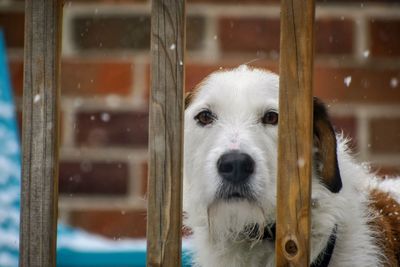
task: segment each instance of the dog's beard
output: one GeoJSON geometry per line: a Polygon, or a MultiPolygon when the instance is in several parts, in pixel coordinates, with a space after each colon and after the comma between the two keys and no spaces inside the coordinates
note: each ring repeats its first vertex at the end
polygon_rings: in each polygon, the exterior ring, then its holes
{"type": "Polygon", "coordinates": [[[264,213],[261,207],[256,204],[256,202],[239,199],[235,199],[231,200],[217,200],[208,207],[208,224],[210,237],[213,242],[221,242],[228,241],[241,242],[243,241],[256,242],[262,239],[266,220],[264,213]]]}
{"type": "Polygon", "coordinates": [[[221,199],[227,200],[227,201],[236,197],[240,197],[240,198],[249,200],[250,201],[255,201],[256,197],[250,185],[248,184],[244,184],[239,186],[235,186],[230,183],[222,183],[219,187],[217,191],[216,196],[221,199]]]}

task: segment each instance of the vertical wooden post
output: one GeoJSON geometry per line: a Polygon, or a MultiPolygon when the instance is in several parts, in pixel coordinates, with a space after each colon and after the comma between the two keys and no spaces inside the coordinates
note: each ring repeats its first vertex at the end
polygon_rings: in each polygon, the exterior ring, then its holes
{"type": "Polygon", "coordinates": [[[313,104],[312,96],[313,62],[313,46],[315,5],[314,0],[295,1],[289,0],[281,0],[280,80],[280,94],[279,103],[280,107],[278,165],[277,206],[276,267],[290,266],[309,267],[309,253],[310,217],[311,213],[310,208],[313,130],[312,126],[313,104]]]}
{"type": "Polygon", "coordinates": [[[22,153],[23,157],[22,170],[20,241],[20,266],[33,267],[39,267],[55,266],[56,262],[57,199],[58,185],[58,135],[60,56],[62,5],[62,0],[36,0],[25,2],[25,45],[24,68],[23,120],[22,135],[22,153]]]}
{"type": "Polygon", "coordinates": [[[183,128],[184,64],[185,36],[185,0],[152,0],[151,20],[151,51],[152,55],[151,76],[151,89],[149,133],[149,171],[148,194],[147,253],[147,266],[162,266],[175,267],[181,265],[181,245],[182,211],[183,128]]]}

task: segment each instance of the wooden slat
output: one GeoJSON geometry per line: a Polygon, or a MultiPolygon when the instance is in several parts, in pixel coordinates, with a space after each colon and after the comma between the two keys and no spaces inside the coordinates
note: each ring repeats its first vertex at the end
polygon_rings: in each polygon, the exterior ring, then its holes
{"type": "Polygon", "coordinates": [[[291,0],[281,0],[281,34],[280,57],[280,103],[278,165],[277,206],[276,267],[289,266],[309,267],[309,259],[310,209],[311,178],[312,161],[311,160],[313,131],[312,126],[313,103],[312,98],[314,17],[315,4],[313,0],[295,1],[291,0]]]}
{"type": "Polygon", "coordinates": [[[58,186],[58,149],[59,85],[60,59],[62,0],[35,0],[26,2],[25,15],[25,43],[24,76],[23,115],[22,140],[23,159],[22,168],[20,246],[20,266],[32,267],[37,266],[44,267],[56,265],[57,196],[58,186]]]}
{"type": "Polygon", "coordinates": [[[183,122],[184,62],[185,38],[185,0],[154,0],[152,3],[151,26],[151,51],[152,55],[151,80],[150,120],[149,129],[149,172],[148,195],[147,254],[147,266],[166,266],[175,267],[181,265],[181,244],[182,210],[183,122]]]}

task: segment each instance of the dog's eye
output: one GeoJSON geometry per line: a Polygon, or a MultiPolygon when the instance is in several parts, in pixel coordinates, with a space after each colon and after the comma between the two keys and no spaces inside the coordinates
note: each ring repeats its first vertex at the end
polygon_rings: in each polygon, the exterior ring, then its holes
{"type": "Polygon", "coordinates": [[[197,120],[197,121],[200,125],[205,126],[210,124],[215,121],[215,116],[211,111],[207,110],[204,110],[202,111],[196,115],[194,119],[197,120]]]}
{"type": "Polygon", "coordinates": [[[276,125],[278,122],[278,113],[277,113],[273,111],[269,111],[265,113],[261,120],[263,124],[267,124],[276,125]]]}

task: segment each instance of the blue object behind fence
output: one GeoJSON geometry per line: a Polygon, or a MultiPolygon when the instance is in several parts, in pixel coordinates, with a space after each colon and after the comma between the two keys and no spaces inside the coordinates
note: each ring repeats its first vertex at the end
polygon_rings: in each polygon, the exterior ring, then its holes
{"type": "MultiPolygon", "coordinates": [[[[18,266],[19,229],[19,221],[21,161],[20,147],[16,120],[16,116],[6,58],[6,52],[4,38],[2,31],[0,29],[0,267],[14,267],[18,266]]],[[[144,267],[146,260],[146,249],[144,240],[140,241],[135,240],[115,241],[111,240],[60,224],[58,226],[57,259],[57,267],[144,267]]],[[[190,260],[188,250],[186,249],[183,256],[183,265],[188,267],[190,260]]]]}
{"type": "Polygon", "coordinates": [[[20,150],[17,133],[16,119],[11,91],[11,87],[7,65],[4,39],[2,31],[0,31],[0,208],[0,266],[17,266],[18,252],[19,216],[19,203],[20,171],[21,167],[20,160],[20,150]]]}

